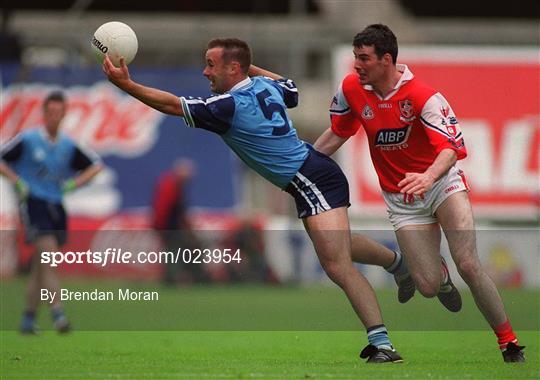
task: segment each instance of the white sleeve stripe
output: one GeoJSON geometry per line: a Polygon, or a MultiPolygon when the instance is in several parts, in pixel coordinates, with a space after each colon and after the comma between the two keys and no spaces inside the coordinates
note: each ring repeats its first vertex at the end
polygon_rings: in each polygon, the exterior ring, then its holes
{"type": "MultiPolygon", "coordinates": [[[[183,119],[184,117],[184,120],[188,126],[189,127],[194,128],[195,124],[190,112],[188,104],[189,100],[187,100],[183,97],[180,97],[181,106],[184,114],[183,119]]],[[[190,103],[193,104],[197,102],[195,102],[190,103]]],[[[199,102],[203,102],[201,101],[199,100],[199,102]]]]}
{"type": "Polygon", "coordinates": [[[22,141],[22,138],[20,134],[17,134],[3,146],[0,150],[0,155],[2,155],[7,152],[9,151],[16,145],[22,141]]]}
{"type": "Polygon", "coordinates": [[[447,137],[452,138],[452,136],[438,127],[434,125],[431,124],[422,117],[420,117],[420,119],[425,126],[447,137]]]}
{"type": "Polygon", "coordinates": [[[282,78],[277,80],[266,76],[264,78],[271,80],[278,84],[280,86],[289,91],[294,92],[298,92],[298,90],[294,83],[292,79],[282,78]]]}
{"type": "Polygon", "coordinates": [[[298,92],[298,89],[295,87],[290,87],[285,84],[282,82],[278,82],[278,86],[279,85],[285,89],[292,92],[298,92]]]}
{"type": "Polygon", "coordinates": [[[342,115],[346,114],[350,112],[350,108],[348,108],[341,110],[337,110],[331,109],[329,110],[330,114],[342,115]]]}
{"type": "Polygon", "coordinates": [[[223,95],[219,95],[206,99],[206,100],[205,104],[209,104],[216,101],[222,99],[229,98],[232,96],[229,94],[221,94],[223,95]]]}
{"type": "Polygon", "coordinates": [[[182,98],[184,99],[186,104],[207,104],[201,99],[190,99],[182,98]]]}
{"type": "Polygon", "coordinates": [[[205,100],[196,98],[194,99],[188,99],[184,97],[181,97],[181,99],[184,99],[185,103],[188,104],[198,104],[207,105],[216,101],[227,98],[231,97],[231,95],[229,94],[221,94],[223,95],[218,95],[208,98],[205,100]]]}
{"type": "Polygon", "coordinates": [[[100,164],[103,162],[102,161],[99,155],[87,147],[83,145],[77,145],[77,147],[83,154],[87,156],[94,165],[96,164],[100,164]]]}
{"type": "Polygon", "coordinates": [[[453,138],[449,134],[436,127],[429,125],[424,125],[428,128],[448,138],[453,138]]]}

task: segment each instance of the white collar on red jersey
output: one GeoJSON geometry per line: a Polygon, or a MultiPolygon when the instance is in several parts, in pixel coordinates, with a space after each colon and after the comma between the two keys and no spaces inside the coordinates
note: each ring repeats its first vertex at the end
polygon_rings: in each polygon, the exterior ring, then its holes
{"type": "MultiPolygon", "coordinates": [[[[407,65],[403,64],[396,64],[397,70],[402,73],[401,77],[394,87],[392,91],[388,93],[386,97],[381,100],[387,100],[395,94],[399,89],[403,85],[414,78],[413,74],[410,70],[407,65]]],[[[364,89],[369,91],[373,91],[373,87],[370,85],[363,85],[364,89]]],[[[380,98],[379,94],[375,93],[379,98],[380,98]]]]}

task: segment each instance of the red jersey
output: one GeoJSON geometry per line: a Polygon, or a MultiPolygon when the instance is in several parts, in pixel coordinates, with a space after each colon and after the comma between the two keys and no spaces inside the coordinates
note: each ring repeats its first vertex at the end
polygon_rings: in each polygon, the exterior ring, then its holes
{"type": "Polygon", "coordinates": [[[333,132],[340,137],[347,138],[354,135],[362,125],[367,134],[371,157],[379,179],[380,186],[384,191],[396,193],[401,191],[397,185],[405,176],[407,172],[423,173],[430,166],[441,151],[448,148],[456,151],[458,160],[467,156],[462,134],[457,120],[451,107],[443,96],[414,77],[406,65],[397,65],[398,70],[404,72],[393,90],[383,99],[368,85],[362,86],[357,74],[350,74],[345,78],[333,99],[330,111],[333,132]]]}

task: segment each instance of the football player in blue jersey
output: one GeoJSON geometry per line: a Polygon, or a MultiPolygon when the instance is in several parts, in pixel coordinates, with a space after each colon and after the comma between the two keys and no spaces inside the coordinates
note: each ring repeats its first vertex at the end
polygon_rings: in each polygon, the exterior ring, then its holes
{"type": "Polygon", "coordinates": [[[321,264],[329,278],[342,288],[356,313],[366,328],[369,344],[360,354],[370,363],[401,362],[401,358],[392,345],[385,327],[374,291],[364,276],[355,268],[351,259],[351,236],[347,211],[349,204],[349,193],[348,182],[340,168],[332,159],[314,150],[310,145],[299,139],[286,110],[298,104],[298,91],[293,81],[252,65],[250,49],[246,42],[236,39],[213,39],[208,44],[206,54],[206,66],[202,74],[210,81],[211,90],[218,95],[205,98],[179,97],[173,94],[142,85],[132,80],[124,60],[120,59],[121,65],[117,69],[106,56],[103,63],[103,70],[109,80],[119,88],[153,108],[164,113],[183,117],[188,127],[201,128],[217,133],[232,150],[250,167],[269,181],[292,195],[295,200],[298,213],[312,241],[321,264]]]}
{"type": "Polygon", "coordinates": [[[60,132],[60,124],[66,113],[67,102],[62,92],[53,91],[45,99],[43,105],[44,127],[23,131],[5,145],[0,152],[0,173],[13,183],[20,201],[21,219],[24,225],[27,242],[31,242],[36,250],[32,258],[31,267],[27,291],[26,308],[23,314],[20,328],[22,333],[33,334],[39,332],[35,323],[36,312],[39,306],[41,288],[58,295],[50,302],[52,317],[55,329],[62,334],[70,330],[70,325],[59,299],[59,281],[55,268],[40,262],[40,252],[56,252],[66,240],[67,217],[62,202],[64,194],[85,184],[101,170],[100,159],[93,153],[82,149],[64,134],[60,132]]]}

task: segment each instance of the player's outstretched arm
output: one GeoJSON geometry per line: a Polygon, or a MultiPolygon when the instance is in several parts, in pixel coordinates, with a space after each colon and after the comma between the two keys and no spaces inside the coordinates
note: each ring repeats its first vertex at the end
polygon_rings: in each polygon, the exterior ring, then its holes
{"type": "Polygon", "coordinates": [[[249,69],[248,72],[248,76],[252,77],[257,76],[265,76],[270,78],[276,80],[284,78],[284,77],[280,75],[261,68],[252,64],[251,64],[249,69]]]}
{"type": "Polygon", "coordinates": [[[349,138],[344,138],[337,135],[333,132],[331,128],[329,128],[323,132],[319,138],[315,141],[314,147],[316,150],[329,156],[335,153],[349,138]]]}
{"type": "Polygon", "coordinates": [[[181,106],[179,98],[173,94],[153,88],[141,85],[130,78],[129,71],[125,62],[124,58],[120,58],[120,68],[114,66],[106,54],[103,63],[103,70],[109,81],[127,93],[149,106],[161,112],[172,115],[183,116],[183,112],[181,106]]]}

